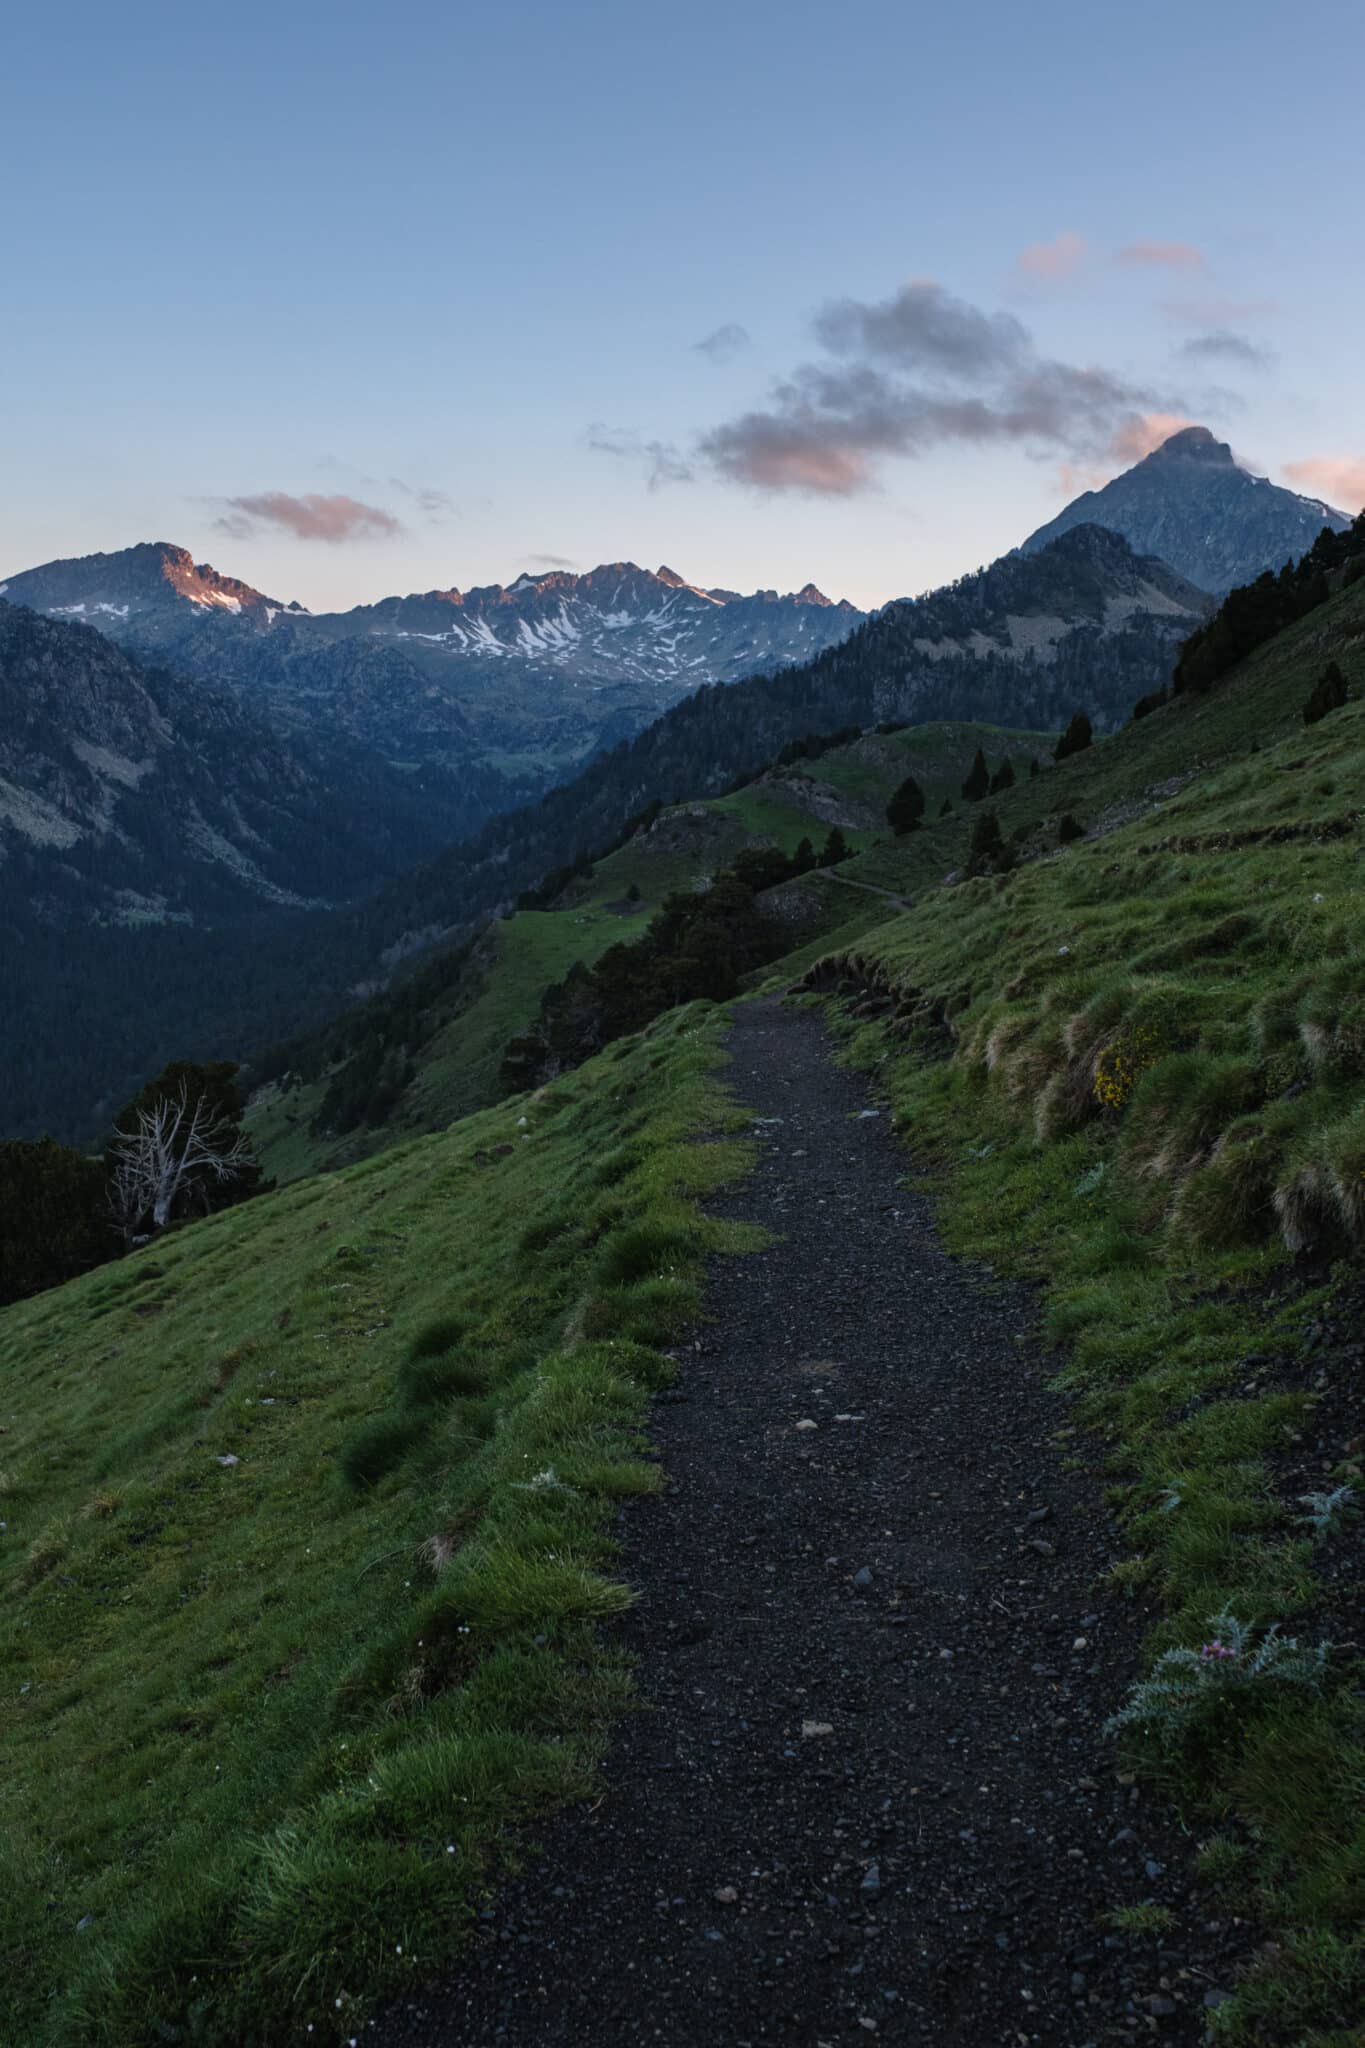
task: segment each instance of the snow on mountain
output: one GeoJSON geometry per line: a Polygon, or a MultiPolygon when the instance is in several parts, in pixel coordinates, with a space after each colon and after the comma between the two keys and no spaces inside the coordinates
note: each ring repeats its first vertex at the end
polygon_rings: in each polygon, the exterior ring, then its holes
{"type": "Polygon", "coordinates": [[[746,595],[701,588],[665,565],[652,573],[627,560],[585,572],[522,573],[509,585],[426,591],[319,616],[269,597],[166,543],[147,543],[124,551],[51,563],[9,578],[9,601],[92,625],[140,654],[249,694],[285,726],[327,722],[399,760],[447,760],[452,721],[460,726],[460,752],[467,752],[466,718],[475,742],[527,773],[559,777],[601,745],[637,731],[695,687],[801,662],[845,637],[864,615],[847,603],[833,603],[810,582],[794,594],[763,590],[746,595]]]}

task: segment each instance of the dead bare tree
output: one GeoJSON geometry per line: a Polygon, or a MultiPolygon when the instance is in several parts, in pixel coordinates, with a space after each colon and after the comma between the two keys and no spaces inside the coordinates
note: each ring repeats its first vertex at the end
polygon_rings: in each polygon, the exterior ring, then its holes
{"type": "Polygon", "coordinates": [[[191,1098],[184,1082],[178,1092],[136,1112],[134,1128],[116,1131],[112,1144],[111,1205],[117,1225],[129,1242],[162,1230],[195,1194],[205,1196],[209,1187],[243,1177],[255,1163],[249,1139],[202,1094],[191,1098]]]}

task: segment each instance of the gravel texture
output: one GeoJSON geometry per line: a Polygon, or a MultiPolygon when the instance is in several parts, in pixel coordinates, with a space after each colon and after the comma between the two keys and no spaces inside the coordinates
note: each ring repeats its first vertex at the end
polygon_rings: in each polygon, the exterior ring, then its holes
{"type": "Polygon", "coordinates": [[[645,1709],[621,1727],[599,1803],[558,1816],[487,1914],[454,1982],[393,2007],[366,2040],[447,2048],[460,2044],[744,2043],[1065,2044],[1200,2040],[1249,1937],[1189,1894],[1188,1847],[1128,1778],[1098,1730],[1136,1668],[1143,1615],[1098,1584],[1117,1551],[1093,1458],[1031,1352],[1032,1299],[943,1251],[927,1200],[904,1183],[909,1161],[863,1080],[835,1066],[819,1017],[766,1000],[736,1010],[730,1080],[762,1143],[758,1168],[721,1206],[780,1235],[763,1254],[714,1262],[704,1328],[653,1420],[669,1488],[624,1512],[625,1568],[641,1599],[621,1630],[638,1661],[645,1709]],[[1161,1939],[1120,1936],[1104,1925],[1106,1909],[1152,1899],[1177,1918],[1161,1939]]]}

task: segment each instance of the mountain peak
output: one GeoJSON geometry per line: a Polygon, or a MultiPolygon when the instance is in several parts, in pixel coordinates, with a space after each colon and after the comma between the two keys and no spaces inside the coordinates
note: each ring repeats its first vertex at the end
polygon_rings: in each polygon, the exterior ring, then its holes
{"type": "Polygon", "coordinates": [[[1230,445],[1221,441],[1204,425],[1192,425],[1175,432],[1145,459],[1150,462],[1160,462],[1170,459],[1192,459],[1224,467],[1237,467],[1230,445]]]}
{"type": "Polygon", "coordinates": [[[667,565],[660,565],[655,573],[656,580],[670,587],[679,589],[690,587],[685,579],[667,565]]]}
{"type": "Polygon", "coordinates": [[[1147,456],[1097,490],[1085,492],[1023,543],[1022,553],[1035,553],[1064,533],[1084,525],[1105,527],[1124,536],[1138,556],[1159,558],[1200,591],[1225,592],[1308,550],[1325,525],[1340,532],[1351,522],[1341,513],[1252,475],[1237,462],[1229,445],[1202,425],[1181,428],[1147,456]]]}

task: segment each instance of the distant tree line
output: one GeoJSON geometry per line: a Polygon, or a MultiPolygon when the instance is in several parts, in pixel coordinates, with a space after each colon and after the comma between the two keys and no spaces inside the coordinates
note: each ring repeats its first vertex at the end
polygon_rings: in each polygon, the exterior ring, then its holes
{"type": "Polygon", "coordinates": [[[545,991],[536,1028],[509,1043],[500,1072],[505,1092],[518,1092],[581,1064],[614,1040],[640,1029],[665,1010],[699,998],[723,1001],[737,994],[745,976],[790,950],[791,931],[763,909],[761,893],[816,869],[837,865],[851,851],[841,829],[835,826],[818,853],[806,838],[789,857],[778,848],[748,848],[704,890],[672,893],[640,938],[610,948],[590,967],[578,962],[563,981],[545,991]]]}
{"type": "MultiPolygon", "coordinates": [[[[1309,550],[1296,562],[1287,562],[1278,572],[1266,571],[1249,584],[1231,590],[1217,613],[1183,643],[1171,681],[1171,694],[1203,694],[1250,653],[1319,606],[1336,590],[1365,576],[1365,515],[1363,511],[1348,529],[1338,533],[1325,526],[1309,550]]],[[[1156,706],[1148,697],[1136,716],[1156,706]]]]}

